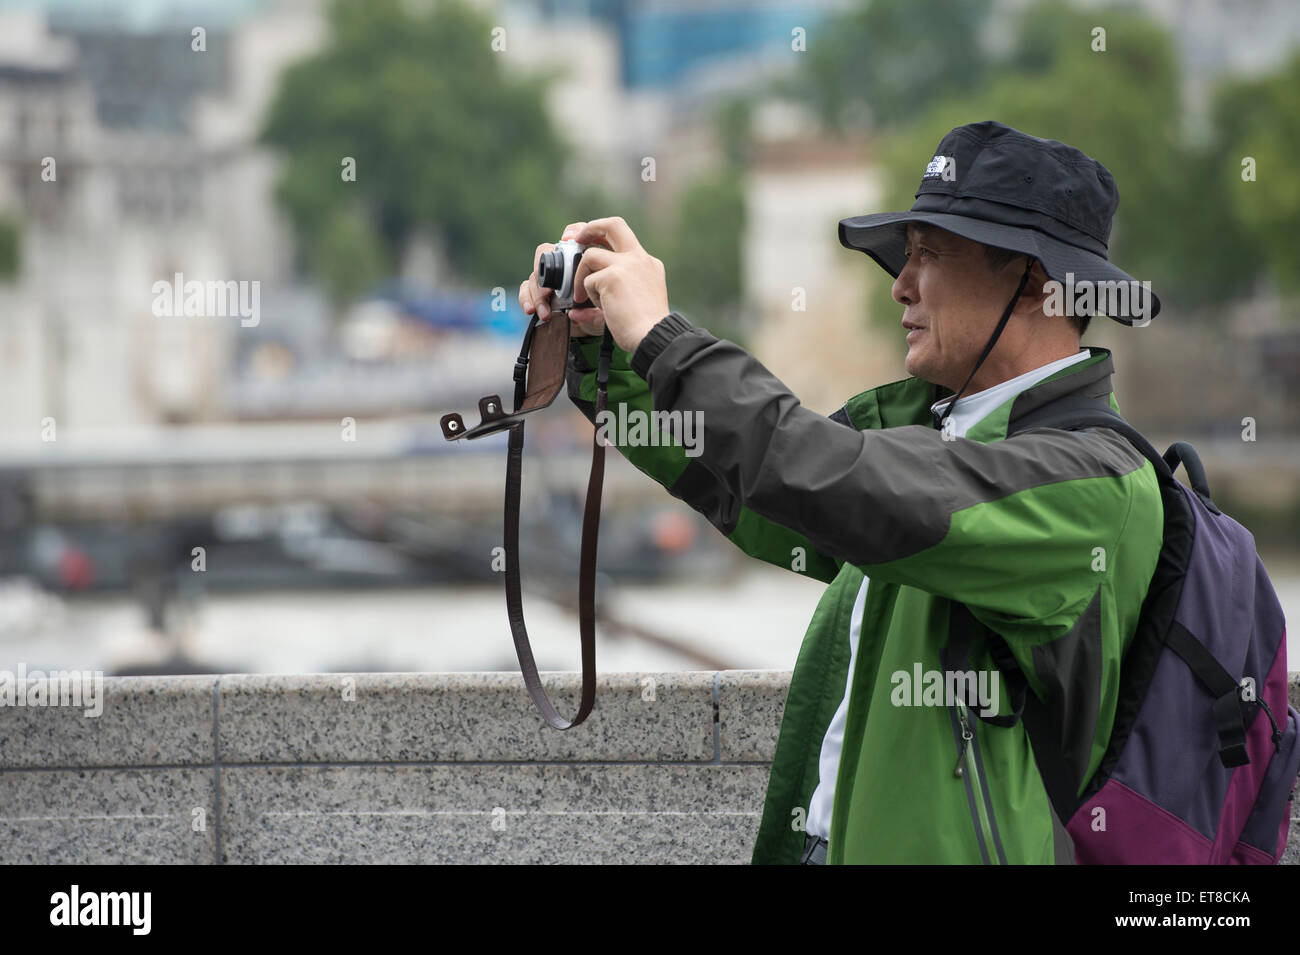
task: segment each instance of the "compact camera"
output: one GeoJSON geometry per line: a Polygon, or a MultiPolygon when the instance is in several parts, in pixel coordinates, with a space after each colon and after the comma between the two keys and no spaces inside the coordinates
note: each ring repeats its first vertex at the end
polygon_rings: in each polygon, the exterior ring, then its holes
{"type": "Polygon", "coordinates": [[[536,269],[539,286],[554,290],[551,306],[553,310],[573,308],[574,279],[578,266],[587,247],[573,240],[563,240],[556,244],[555,250],[541,253],[536,269]]]}

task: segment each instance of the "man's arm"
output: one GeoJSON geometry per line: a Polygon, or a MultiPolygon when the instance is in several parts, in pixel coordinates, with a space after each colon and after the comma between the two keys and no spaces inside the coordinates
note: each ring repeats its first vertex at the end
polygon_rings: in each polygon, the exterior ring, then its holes
{"type": "Polygon", "coordinates": [[[905,584],[963,603],[1012,642],[1019,633],[1037,642],[1069,629],[1097,593],[1103,576],[1096,572],[1097,548],[1113,556],[1136,496],[1158,507],[1159,491],[1146,459],[1114,432],[1040,430],[985,444],[965,439],[945,440],[939,431],[919,425],[860,431],[842,426],[807,409],[750,354],[671,313],[646,335],[631,358],[631,368],[647,378],[655,409],[702,411],[704,431],[702,462],[724,493],[771,523],[803,535],[820,554],[858,566],[872,579],[905,584]]]}
{"type": "MultiPolygon", "coordinates": [[[[838,574],[843,561],[818,552],[807,536],[774,523],[744,505],[716,479],[703,462],[703,456],[689,457],[681,443],[662,443],[658,446],[629,446],[625,443],[616,447],[632,464],[704,516],[717,529],[747,555],[828,583],[838,574]]],[[[595,370],[601,338],[585,337],[571,340],[567,376],[568,395],[576,406],[595,424],[595,370]]],[[[616,346],[612,357],[608,387],[608,409],[615,414],[622,403],[628,411],[639,411],[648,415],[655,410],[646,381],[629,367],[630,355],[616,346]]],[[[611,427],[606,434],[612,444],[618,436],[611,427]]],[[[849,431],[843,424],[834,425],[849,431]]]]}

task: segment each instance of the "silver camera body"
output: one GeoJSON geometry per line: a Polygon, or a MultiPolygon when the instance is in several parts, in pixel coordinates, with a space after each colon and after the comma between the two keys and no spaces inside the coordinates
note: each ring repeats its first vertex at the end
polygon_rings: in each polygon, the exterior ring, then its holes
{"type": "Polygon", "coordinates": [[[552,251],[544,252],[540,255],[537,265],[538,286],[553,289],[551,308],[557,310],[566,310],[573,307],[574,279],[579,264],[587,247],[571,239],[560,241],[552,251]]]}

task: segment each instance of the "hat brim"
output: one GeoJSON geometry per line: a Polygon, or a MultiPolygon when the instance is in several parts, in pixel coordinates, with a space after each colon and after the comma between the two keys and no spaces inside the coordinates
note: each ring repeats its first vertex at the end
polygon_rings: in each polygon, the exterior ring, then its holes
{"type": "Polygon", "coordinates": [[[1007,225],[949,213],[907,211],[864,215],[842,219],[839,224],[839,239],[844,247],[865,252],[895,279],[905,264],[906,223],[926,223],[980,243],[1032,255],[1041,262],[1048,277],[1067,286],[1072,282],[1076,290],[1084,287],[1081,283],[1092,283],[1094,304],[1101,298],[1102,291],[1113,289],[1118,294],[1111,301],[1118,304],[1121,287],[1127,308],[1114,309],[1122,314],[1111,315],[1095,304],[1091,315],[1103,315],[1127,326],[1144,325],[1160,312],[1160,300],[1146,283],[1141,283],[1103,257],[1031,228],[1007,225]],[[1122,287],[1099,283],[1125,283],[1122,287]]]}

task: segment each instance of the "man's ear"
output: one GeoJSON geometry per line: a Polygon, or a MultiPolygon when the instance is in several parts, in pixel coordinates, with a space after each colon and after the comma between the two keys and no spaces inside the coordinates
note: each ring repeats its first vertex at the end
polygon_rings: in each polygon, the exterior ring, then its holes
{"type": "MultiPolygon", "coordinates": [[[[1049,296],[1050,290],[1047,285],[1050,280],[1040,261],[1035,258],[1026,284],[1017,303],[1015,311],[1019,313],[1038,315],[1042,313],[1043,305],[1049,296]]],[[[1024,268],[1023,263],[1020,268],[1024,268]]]]}

